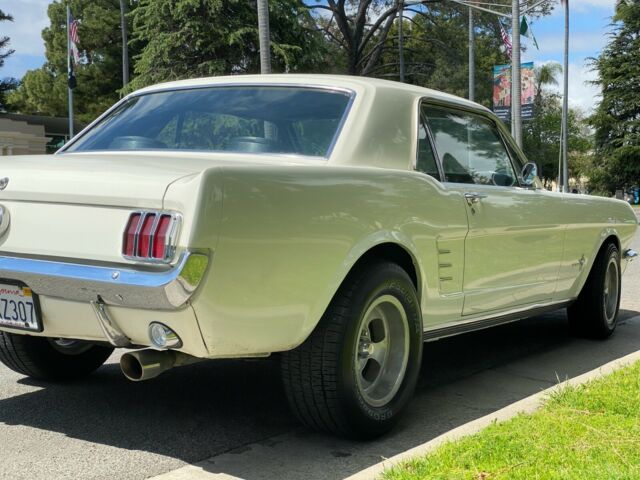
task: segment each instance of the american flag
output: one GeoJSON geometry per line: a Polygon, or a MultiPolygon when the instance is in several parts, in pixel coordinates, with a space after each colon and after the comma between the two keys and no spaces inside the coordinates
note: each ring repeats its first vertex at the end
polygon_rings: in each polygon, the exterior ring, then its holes
{"type": "Polygon", "coordinates": [[[512,45],[511,40],[509,36],[505,30],[501,22],[500,25],[500,33],[504,44],[506,49],[507,54],[511,59],[512,53],[512,45]]]}
{"type": "Polygon", "coordinates": [[[80,57],[78,46],[79,41],[78,30],[78,21],[74,19],[70,13],[69,24],[69,36],[71,47],[71,51],[76,64],[78,64],[80,57]]]}

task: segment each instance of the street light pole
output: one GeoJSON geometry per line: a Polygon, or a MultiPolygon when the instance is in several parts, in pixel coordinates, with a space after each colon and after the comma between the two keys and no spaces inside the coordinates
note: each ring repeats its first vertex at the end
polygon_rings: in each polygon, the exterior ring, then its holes
{"type": "Polygon", "coordinates": [[[564,50],[564,73],[562,120],[562,190],[569,193],[568,163],[568,101],[569,57],[569,7],[568,0],[564,2],[565,12],[565,27],[564,50]]]}
{"type": "Polygon", "coordinates": [[[512,57],[511,68],[512,72],[511,91],[511,128],[512,134],[518,146],[522,148],[521,100],[521,76],[520,43],[520,9],[519,0],[512,0],[512,57]]]}
{"type": "Polygon", "coordinates": [[[125,87],[129,82],[129,70],[128,51],[127,28],[125,14],[126,11],[125,0],[120,0],[120,18],[121,22],[122,44],[122,65],[123,87],[125,87]]]}
{"type": "Polygon", "coordinates": [[[469,70],[468,89],[468,99],[471,101],[475,101],[475,37],[473,13],[473,9],[469,7],[469,24],[468,43],[469,41],[468,50],[468,66],[469,70]]]}
{"type": "Polygon", "coordinates": [[[404,62],[403,39],[403,13],[404,5],[403,0],[398,1],[398,13],[399,17],[398,32],[399,66],[399,76],[400,82],[405,83],[405,67],[404,62]]]}

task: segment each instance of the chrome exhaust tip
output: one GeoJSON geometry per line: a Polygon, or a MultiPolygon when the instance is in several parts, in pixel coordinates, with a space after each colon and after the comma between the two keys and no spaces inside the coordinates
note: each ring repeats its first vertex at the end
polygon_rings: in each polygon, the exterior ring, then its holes
{"type": "Polygon", "coordinates": [[[120,360],[120,366],[125,377],[132,381],[143,381],[156,377],[165,371],[175,367],[196,363],[204,360],[199,358],[179,352],[169,350],[163,351],[159,351],[150,349],[125,353],[120,360]]]}

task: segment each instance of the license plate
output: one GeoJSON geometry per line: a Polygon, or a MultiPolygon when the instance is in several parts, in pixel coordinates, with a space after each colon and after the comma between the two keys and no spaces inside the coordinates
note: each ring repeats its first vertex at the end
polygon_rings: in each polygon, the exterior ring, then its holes
{"type": "Polygon", "coordinates": [[[28,286],[4,283],[0,283],[0,326],[35,331],[42,331],[41,327],[37,297],[28,286]]]}

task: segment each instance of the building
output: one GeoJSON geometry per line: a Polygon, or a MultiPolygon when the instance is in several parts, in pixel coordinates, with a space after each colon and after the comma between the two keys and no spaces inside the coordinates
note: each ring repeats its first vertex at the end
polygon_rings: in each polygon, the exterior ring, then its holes
{"type": "MultiPolygon", "coordinates": [[[[8,113],[0,113],[0,156],[14,155],[54,153],[69,139],[68,130],[68,119],[63,117],[52,117],[40,115],[27,115],[8,113]]],[[[84,126],[74,121],[74,131],[79,132],[84,126]]]]}

